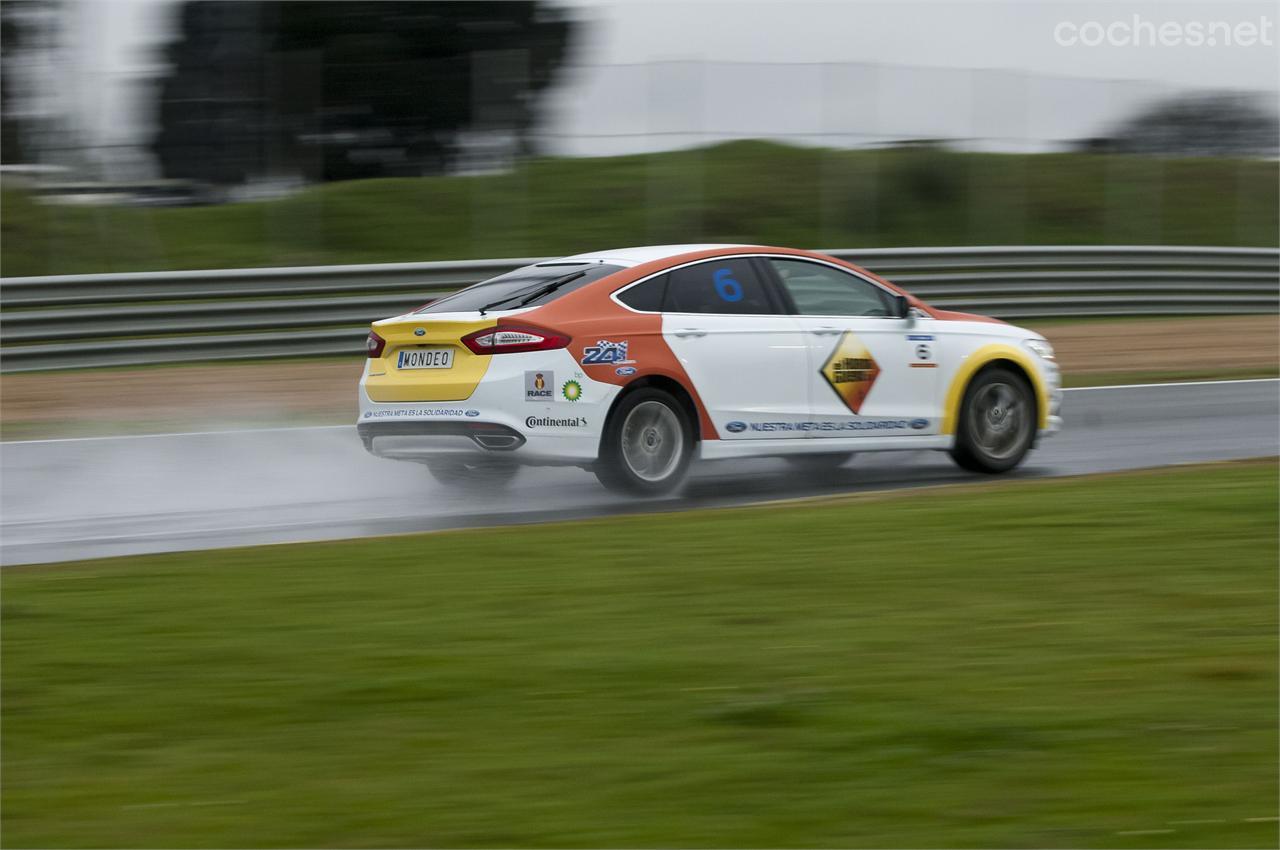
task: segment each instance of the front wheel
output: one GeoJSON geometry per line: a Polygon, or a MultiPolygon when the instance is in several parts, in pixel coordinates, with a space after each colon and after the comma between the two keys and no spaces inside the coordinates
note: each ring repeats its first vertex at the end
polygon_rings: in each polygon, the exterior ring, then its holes
{"type": "Polygon", "coordinates": [[[610,490],[641,495],[659,495],[675,489],[686,476],[692,457],[693,443],[693,427],[683,406],[669,393],[654,388],[643,388],[625,396],[614,410],[605,426],[599,460],[593,469],[601,483],[610,490]]]}
{"type": "Polygon", "coordinates": [[[955,447],[951,451],[952,458],[961,468],[984,473],[1001,473],[1017,467],[1030,448],[1035,434],[1037,409],[1030,385],[1022,375],[1005,368],[996,367],[981,372],[966,390],[958,417],[955,447]]]}

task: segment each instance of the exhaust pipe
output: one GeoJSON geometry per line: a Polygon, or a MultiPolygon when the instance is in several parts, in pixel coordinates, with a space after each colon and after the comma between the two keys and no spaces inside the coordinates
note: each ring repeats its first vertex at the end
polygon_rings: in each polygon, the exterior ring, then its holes
{"type": "Polygon", "coordinates": [[[497,433],[490,433],[486,434],[472,434],[473,441],[483,448],[497,451],[516,449],[523,443],[523,439],[517,435],[497,433]]]}

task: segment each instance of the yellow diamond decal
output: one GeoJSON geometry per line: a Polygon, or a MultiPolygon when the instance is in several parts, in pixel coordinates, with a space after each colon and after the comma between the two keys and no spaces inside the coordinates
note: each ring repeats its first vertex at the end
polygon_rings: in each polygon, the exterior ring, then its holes
{"type": "Polygon", "coordinates": [[[880,371],[869,350],[852,332],[845,332],[822,368],[821,373],[836,393],[853,413],[858,413],[880,371]]]}

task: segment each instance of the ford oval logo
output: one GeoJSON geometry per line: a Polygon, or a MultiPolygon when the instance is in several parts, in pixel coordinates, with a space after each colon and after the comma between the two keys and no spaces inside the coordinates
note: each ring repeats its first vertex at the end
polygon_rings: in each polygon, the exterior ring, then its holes
{"type": "Polygon", "coordinates": [[[635,374],[637,370],[636,367],[626,366],[615,369],[615,374],[619,376],[629,376],[635,374]]]}
{"type": "Polygon", "coordinates": [[[740,421],[732,421],[727,423],[725,427],[728,432],[733,433],[741,433],[747,430],[747,425],[740,421]]]}
{"type": "Polygon", "coordinates": [[[416,328],[414,331],[414,335],[420,337],[425,335],[425,328],[416,328]]]}
{"type": "Polygon", "coordinates": [[[918,418],[910,421],[910,427],[917,430],[926,429],[929,425],[928,419],[918,418]]]}
{"type": "Polygon", "coordinates": [[[480,411],[473,409],[468,409],[464,412],[466,417],[477,417],[480,415],[480,411]]]}

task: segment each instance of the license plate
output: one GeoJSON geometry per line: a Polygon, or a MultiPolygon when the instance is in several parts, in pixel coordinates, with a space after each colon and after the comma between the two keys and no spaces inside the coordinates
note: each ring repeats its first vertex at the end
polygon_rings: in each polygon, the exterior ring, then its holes
{"type": "Polygon", "coordinates": [[[402,350],[398,352],[397,369],[447,369],[452,367],[454,351],[450,348],[437,348],[433,349],[420,349],[402,350]]]}

